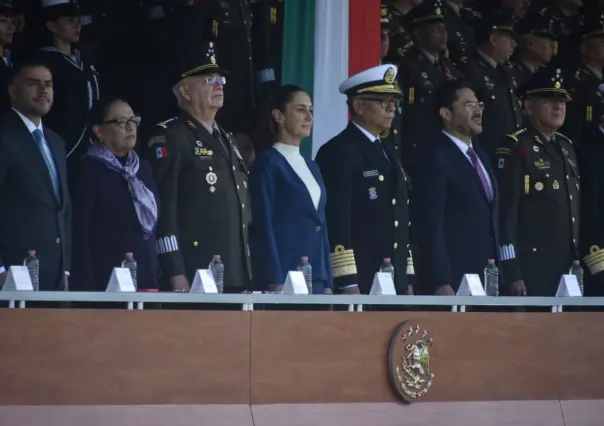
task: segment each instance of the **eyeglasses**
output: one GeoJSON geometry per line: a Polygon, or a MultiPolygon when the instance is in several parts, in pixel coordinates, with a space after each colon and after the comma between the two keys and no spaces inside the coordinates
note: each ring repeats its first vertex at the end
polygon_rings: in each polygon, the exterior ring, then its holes
{"type": "Polygon", "coordinates": [[[365,100],[367,100],[371,101],[378,102],[383,109],[385,109],[389,106],[393,106],[397,108],[401,105],[401,100],[397,98],[378,98],[362,97],[358,99],[365,100]]]}
{"type": "Polygon", "coordinates": [[[207,77],[204,79],[204,83],[208,84],[213,85],[217,83],[221,83],[219,84],[224,85],[226,84],[226,78],[223,76],[214,76],[212,77],[207,77]]]}
{"type": "Polygon", "coordinates": [[[467,102],[465,105],[466,110],[471,111],[478,109],[482,111],[483,109],[484,111],[485,106],[484,102],[467,102]]]}
{"type": "Polygon", "coordinates": [[[115,119],[106,121],[101,124],[117,124],[120,128],[125,129],[129,123],[132,123],[134,127],[138,127],[139,126],[141,121],[141,117],[135,116],[133,117],[122,117],[115,119]]]}

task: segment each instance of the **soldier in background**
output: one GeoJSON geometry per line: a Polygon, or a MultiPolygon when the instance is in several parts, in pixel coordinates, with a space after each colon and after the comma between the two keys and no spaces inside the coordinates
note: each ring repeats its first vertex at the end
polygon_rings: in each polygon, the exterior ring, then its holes
{"type": "Polygon", "coordinates": [[[444,17],[448,38],[448,57],[458,66],[466,60],[468,56],[474,49],[474,41],[473,26],[481,19],[481,15],[466,7],[466,0],[444,0],[444,17]]]}
{"type": "Polygon", "coordinates": [[[12,68],[12,63],[11,54],[9,47],[12,43],[15,32],[15,10],[11,1],[2,1],[0,4],[0,113],[5,113],[11,108],[11,101],[8,92],[8,84],[12,68]]]}
{"type": "MultiPolygon", "coordinates": [[[[604,297],[604,215],[602,209],[604,202],[604,168],[602,164],[604,160],[604,109],[599,107],[598,127],[592,127],[585,136],[583,143],[577,150],[578,161],[581,174],[581,201],[580,240],[580,255],[587,268],[584,278],[584,295],[604,297]]],[[[600,96],[600,102],[604,104],[604,96],[600,96]]],[[[604,91],[604,85],[600,85],[600,92],[604,91]]]]}
{"type": "Polygon", "coordinates": [[[157,229],[159,260],[164,284],[174,291],[189,291],[191,283],[197,269],[205,269],[215,255],[220,255],[225,266],[225,292],[239,292],[250,289],[251,275],[248,239],[248,230],[251,218],[247,187],[247,168],[230,135],[216,123],[215,116],[224,103],[224,87],[226,80],[217,64],[212,42],[205,44],[205,48],[197,46],[182,57],[178,63],[173,87],[181,112],[179,116],[157,124],[153,129],[148,140],[148,156],[156,182],[160,201],[160,214],[157,229]]]}
{"type": "Polygon", "coordinates": [[[383,57],[386,63],[397,63],[399,58],[403,56],[404,52],[412,46],[414,42],[407,18],[408,13],[414,8],[422,4],[424,0],[383,0],[381,7],[381,16],[382,20],[387,22],[389,37],[389,52],[383,57]]]}
{"type": "Polygon", "coordinates": [[[519,91],[523,99],[527,121],[525,127],[502,138],[496,152],[496,162],[500,192],[500,258],[503,278],[508,294],[515,296],[554,296],[562,274],[566,274],[577,256],[579,225],[579,174],[576,157],[571,141],[556,131],[564,124],[566,103],[570,98],[565,86],[561,69],[543,68],[533,75],[519,91]]]}
{"type": "Polygon", "coordinates": [[[569,82],[572,100],[569,104],[568,115],[563,131],[567,135],[572,138],[576,146],[583,144],[583,134],[593,134],[593,130],[598,128],[602,105],[601,100],[602,94],[597,87],[603,82],[604,52],[604,14],[594,14],[587,17],[582,33],[579,49],[581,57],[581,63],[571,74],[574,78],[569,82]]]}
{"type": "Polygon", "coordinates": [[[445,55],[447,44],[447,35],[442,12],[442,4],[438,1],[434,2],[429,1],[413,9],[408,16],[416,44],[407,50],[400,61],[398,81],[405,98],[402,120],[402,150],[406,168],[412,177],[415,146],[425,138],[429,137],[429,132],[439,130],[439,119],[434,112],[432,102],[434,91],[442,82],[455,79],[461,76],[454,64],[445,55]]]}
{"type": "Polygon", "coordinates": [[[560,66],[565,66],[577,60],[576,49],[577,40],[575,39],[575,35],[579,34],[582,24],[582,19],[581,8],[583,4],[583,0],[551,0],[540,7],[536,7],[536,13],[540,14],[547,20],[553,20],[553,25],[552,29],[559,42],[558,42],[553,63],[560,66]]]}
{"type": "Polygon", "coordinates": [[[540,68],[549,64],[553,56],[556,43],[556,37],[552,30],[553,21],[545,19],[543,15],[535,14],[518,22],[515,28],[519,38],[518,45],[513,60],[513,65],[516,77],[517,84],[521,85],[540,68]]]}
{"type": "Polygon", "coordinates": [[[271,89],[262,86],[275,84],[274,59],[270,43],[271,31],[271,0],[220,0],[213,19],[213,30],[215,34],[217,55],[223,67],[229,74],[229,82],[225,90],[225,107],[219,111],[218,119],[227,131],[235,134],[235,139],[248,138],[252,131],[257,107],[260,103],[262,94],[269,94],[271,89]]]}
{"type": "Polygon", "coordinates": [[[514,18],[510,12],[497,12],[486,16],[483,22],[477,27],[475,32],[477,49],[475,53],[470,56],[462,68],[466,77],[471,83],[477,96],[485,105],[483,120],[483,133],[478,137],[483,149],[492,156],[495,144],[506,134],[517,130],[522,124],[521,104],[515,93],[517,86],[513,70],[508,61],[514,52],[516,46],[514,28],[514,18]]]}

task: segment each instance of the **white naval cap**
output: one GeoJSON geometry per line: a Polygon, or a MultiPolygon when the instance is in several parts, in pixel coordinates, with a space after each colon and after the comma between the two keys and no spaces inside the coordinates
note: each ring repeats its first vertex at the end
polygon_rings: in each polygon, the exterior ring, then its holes
{"type": "Polygon", "coordinates": [[[385,64],[368,69],[350,77],[339,85],[339,92],[346,95],[350,98],[367,93],[403,95],[396,83],[397,67],[391,64],[385,64]]]}
{"type": "Polygon", "coordinates": [[[72,1],[68,0],[42,0],[42,7],[45,7],[43,8],[59,5],[61,5],[73,3],[72,1]]]}

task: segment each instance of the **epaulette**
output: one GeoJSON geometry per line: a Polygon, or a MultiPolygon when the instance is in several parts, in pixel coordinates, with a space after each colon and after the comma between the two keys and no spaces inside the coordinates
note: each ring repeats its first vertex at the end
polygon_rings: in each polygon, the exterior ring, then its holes
{"type": "Polygon", "coordinates": [[[562,140],[567,142],[572,145],[572,141],[566,136],[561,133],[557,132],[556,131],[555,135],[557,139],[558,140],[562,140]]]}
{"type": "Polygon", "coordinates": [[[527,128],[522,128],[517,131],[506,135],[508,137],[512,139],[517,143],[519,142],[519,140],[518,136],[525,132],[526,132],[527,128]]]}
{"type": "Polygon", "coordinates": [[[167,129],[167,124],[172,121],[177,119],[179,117],[174,117],[167,120],[157,123],[154,127],[156,126],[161,127],[167,129]]]}

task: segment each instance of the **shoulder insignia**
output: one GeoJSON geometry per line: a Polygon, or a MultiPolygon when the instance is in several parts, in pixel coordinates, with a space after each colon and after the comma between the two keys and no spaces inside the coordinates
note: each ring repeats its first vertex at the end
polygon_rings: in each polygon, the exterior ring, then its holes
{"type": "Polygon", "coordinates": [[[572,142],[568,137],[561,133],[557,132],[555,133],[556,137],[560,138],[560,140],[562,140],[570,144],[572,144],[572,142]]]}
{"type": "Polygon", "coordinates": [[[156,126],[164,128],[167,128],[167,124],[172,121],[177,119],[177,117],[174,117],[165,121],[160,122],[155,125],[156,126]]]}
{"type": "Polygon", "coordinates": [[[159,135],[151,138],[148,142],[148,146],[151,147],[155,145],[161,144],[165,144],[166,142],[166,137],[163,135],[159,135]]]}
{"type": "Polygon", "coordinates": [[[519,142],[518,136],[525,132],[526,132],[527,129],[526,128],[522,128],[517,131],[506,135],[508,137],[512,139],[517,143],[519,142]]]}
{"type": "Polygon", "coordinates": [[[604,250],[596,245],[590,246],[589,254],[584,257],[583,259],[591,275],[594,275],[604,270],[604,250]]]}
{"type": "Polygon", "coordinates": [[[342,277],[349,275],[357,274],[356,262],[353,249],[347,249],[342,245],[337,245],[334,250],[331,254],[331,258],[333,270],[333,274],[334,278],[342,277]]]}

